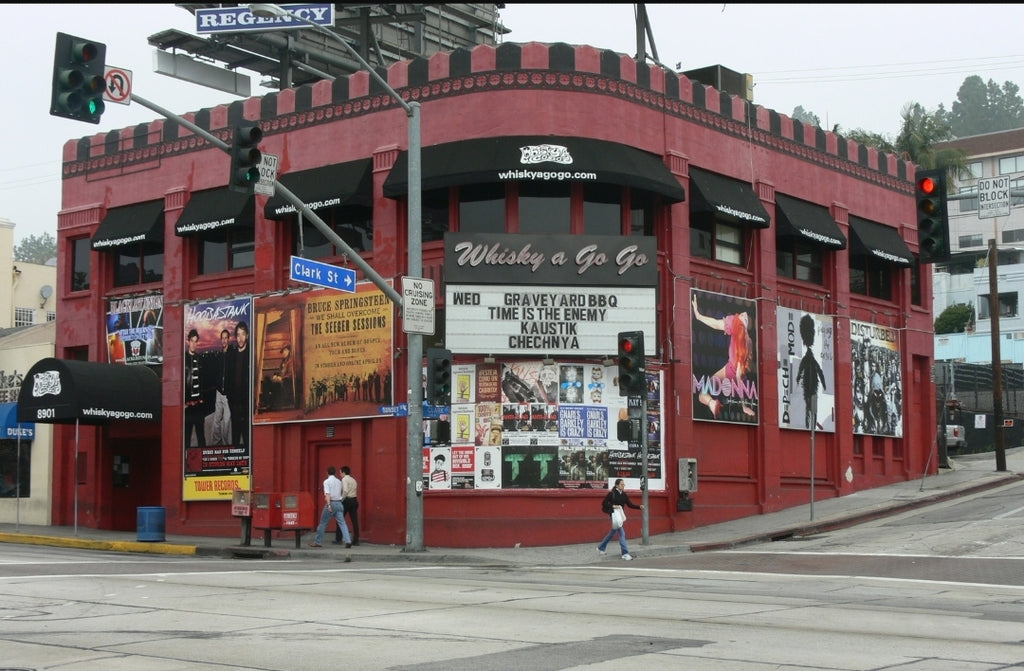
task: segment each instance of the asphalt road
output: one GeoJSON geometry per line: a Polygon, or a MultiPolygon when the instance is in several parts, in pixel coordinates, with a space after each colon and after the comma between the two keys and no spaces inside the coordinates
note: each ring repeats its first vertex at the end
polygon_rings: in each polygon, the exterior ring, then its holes
{"type": "Polygon", "coordinates": [[[459,565],[424,562],[342,563],[303,558],[263,561],[210,556],[151,555],[14,544],[0,544],[0,668],[125,671],[216,670],[299,671],[337,667],[365,670],[430,671],[585,669],[591,671],[706,669],[710,671],[930,669],[990,669],[1023,666],[1024,596],[1024,484],[1016,484],[828,533],[725,550],[572,566],[459,565]]]}

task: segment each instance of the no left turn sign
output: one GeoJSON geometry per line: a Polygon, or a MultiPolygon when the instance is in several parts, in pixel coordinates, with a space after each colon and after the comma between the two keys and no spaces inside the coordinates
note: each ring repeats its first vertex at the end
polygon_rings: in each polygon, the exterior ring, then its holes
{"type": "Polygon", "coordinates": [[[115,103],[127,105],[130,104],[131,89],[132,87],[131,80],[132,74],[130,70],[119,68],[105,67],[105,89],[103,97],[106,100],[115,103]]]}

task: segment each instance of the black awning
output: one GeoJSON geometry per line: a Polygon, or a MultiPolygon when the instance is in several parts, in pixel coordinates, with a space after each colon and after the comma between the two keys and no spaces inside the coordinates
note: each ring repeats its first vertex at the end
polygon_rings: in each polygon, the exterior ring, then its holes
{"type": "Polygon", "coordinates": [[[92,238],[91,247],[95,250],[115,249],[144,242],[163,243],[164,201],[162,200],[152,201],[108,209],[106,216],[101,222],[92,238]]]}
{"type": "Polygon", "coordinates": [[[797,237],[805,239],[813,244],[832,249],[844,249],[847,245],[847,240],[830,214],[827,208],[783,195],[776,194],[776,218],[778,235],[785,237],[797,237]]]}
{"type": "MultiPolygon", "coordinates": [[[[280,176],[277,180],[315,212],[328,208],[349,205],[372,206],[372,160],[367,158],[359,160],[306,170],[280,176]]],[[[281,195],[277,194],[268,199],[263,215],[269,219],[283,219],[295,213],[297,209],[281,195]]]]}
{"type": "Polygon", "coordinates": [[[30,368],[20,388],[17,416],[21,422],[32,421],[40,423],[66,423],[103,424],[114,421],[132,420],[141,421],[160,421],[162,405],[161,382],[156,373],[147,366],[114,364],[51,358],[43,358],[30,368]]]}
{"type": "MultiPolygon", "coordinates": [[[[614,184],[660,194],[670,203],[685,201],[685,190],[660,157],[633,147],[606,141],[584,138],[543,136],[506,136],[460,141],[422,148],[421,156],[422,190],[426,191],[453,186],[521,180],[536,180],[542,174],[549,180],[614,184]]],[[[408,152],[402,151],[384,183],[383,195],[394,198],[405,196],[408,190],[408,152]]]]}
{"type": "Polygon", "coordinates": [[[35,438],[35,425],[33,421],[18,422],[17,417],[17,403],[0,403],[0,440],[16,440],[20,439],[30,441],[35,438]]]}
{"type": "Polygon", "coordinates": [[[885,261],[904,266],[912,266],[916,258],[901,237],[897,229],[850,215],[849,219],[851,234],[851,256],[872,256],[885,261]]]}
{"type": "Polygon", "coordinates": [[[175,225],[175,233],[180,236],[184,236],[202,233],[217,229],[241,225],[254,225],[254,196],[250,194],[240,193],[227,188],[218,188],[193,193],[175,225]]]}
{"type": "Polygon", "coordinates": [[[690,172],[691,198],[691,213],[709,213],[726,222],[747,225],[757,228],[767,228],[771,225],[769,216],[750,184],[714,173],[691,167],[690,172]]]}

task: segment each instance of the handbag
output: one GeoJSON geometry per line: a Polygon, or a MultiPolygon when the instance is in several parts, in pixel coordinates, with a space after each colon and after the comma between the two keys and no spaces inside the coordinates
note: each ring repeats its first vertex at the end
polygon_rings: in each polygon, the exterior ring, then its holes
{"type": "Polygon", "coordinates": [[[613,529],[617,529],[621,528],[626,520],[626,515],[622,507],[616,509],[612,512],[611,519],[613,529]]]}

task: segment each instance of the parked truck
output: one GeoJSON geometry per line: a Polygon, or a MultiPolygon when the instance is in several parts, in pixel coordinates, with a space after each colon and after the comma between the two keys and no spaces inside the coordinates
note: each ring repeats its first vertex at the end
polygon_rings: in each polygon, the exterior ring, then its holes
{"type": "Polygon", "coordinates": [[[960,452],[966,448],[966,438],[965,427],[961,425],[946,424],[946,444],[947,450],[960,452]]]}

